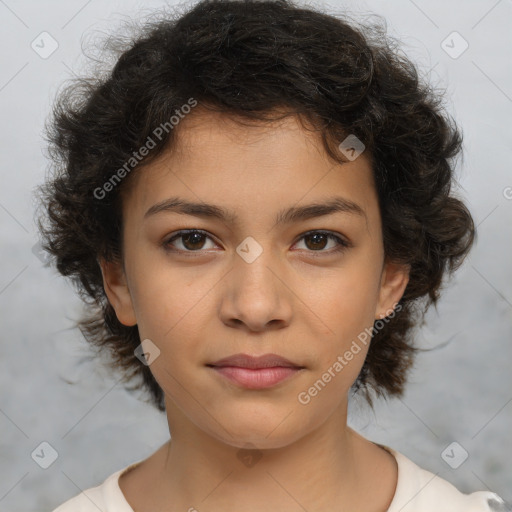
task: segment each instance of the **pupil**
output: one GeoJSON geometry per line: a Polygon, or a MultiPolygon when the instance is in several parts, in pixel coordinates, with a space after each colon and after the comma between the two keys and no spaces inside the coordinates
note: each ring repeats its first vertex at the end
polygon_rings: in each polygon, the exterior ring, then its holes
{"type": "MultiPolygon", "coordinates": [[[[325,234],[318,233],[311,235],[307,238],[314,239],[314,243],[312,244],[315,246],[317,243],[318,245],[318,237],[319,237],[325,242],[326,235],[325,234]]],[[[320,240],[320,245],[324,245],[323,246],[319,248],[324,248],[322,247],[326,244],[322,244],[320,240]]]]}
{"type": "MultiPolygon", "coordinates": [[[[184,236],[184,241],[190,241],[191,238],[192,240],[191,246],[192,245],[193,246],[197,243],[201,245],[200,243],[201,239],[204,236],[200,233],[189,233],[184,236]]],[[[189,244],[185,243],[186,247],[187,246],[189,244]]],[[[199,248],[201,247],[191,247],[194,248],[199,248]]]]}

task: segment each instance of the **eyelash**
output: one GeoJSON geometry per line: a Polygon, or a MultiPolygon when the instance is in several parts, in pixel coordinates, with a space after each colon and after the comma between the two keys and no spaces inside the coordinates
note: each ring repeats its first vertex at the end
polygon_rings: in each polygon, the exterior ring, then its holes
{"type": "MultiPolygon", "coordinates": [[[[320,256],[324,254],[332,254],[341,252],[352,246],[351,244],[345,240],[331,232],[320,230],[313,230],[305,233],[297,240],[299,241],[310,235],[317,234],[325,235],[330,239],[337,241],[338,246],[334,249],[328,251],[320,250],[317,251],[311,250],[306,251],[314,254],[315,257],[320,256]],[[319,255],[313,253],[320,253],[319,255]]],[[[213,239],[205,231],[197,229],[191,229],[189,230],[182,230],[176,233],[170,238],[164,241],[162,245],[167,252],[184,254],[187,256],[193,256],[201,254],[202,248],[196,251],[176,249],[172,247],[171,243],[175,240],[183,237],[184,235],[198,233],[204,235],[208,238],[213,239]]]]}

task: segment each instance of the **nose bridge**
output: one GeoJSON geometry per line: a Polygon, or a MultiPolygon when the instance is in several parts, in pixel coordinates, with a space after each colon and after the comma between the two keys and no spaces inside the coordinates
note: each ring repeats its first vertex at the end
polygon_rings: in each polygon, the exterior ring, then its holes
{"type": "Polygon", "coordinates": [[[271,237],[260,235],[257,239],[251,236],[247,236],[236,248],[236,255],[234,262],[235,279],[246,287],[255,287],[255,291],[264,289],[268,292],[267,286],[272,286],[276,278],[274,274],[280,266],[277,258],[275,257],[271,242],[271,237]]]}
{"type": "Polygon", "coordinates": [[[237,247],[234,257],[232,271],[228,274],[227,289],[222,301],[222,312],[223,320],[227,322],[240,321],[253,330],[260,330],[274,320],[287,321],[291,311],[291,306],[288,299],[287,288],[283,283],[284,279],[278,277],[283,268],[271,245],[271,236],[265,237],[261,236],[259,241],[251,237],[247,237],[237,247]]]}

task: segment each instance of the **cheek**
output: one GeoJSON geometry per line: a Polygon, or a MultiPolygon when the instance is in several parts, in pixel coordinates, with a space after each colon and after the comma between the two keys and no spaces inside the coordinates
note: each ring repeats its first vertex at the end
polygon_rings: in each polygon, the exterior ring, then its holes
{"type": "MultiPolygon", "coordinates": [[[[155,267],[151,272],[146,272],[144,280],[138,280],[136,290],[139,332],[141,339],[150,339],[159,349],[159,357],[150,367],[151,372],[166,394],[183,410],[194,409],[191,405],[190,394],[200,396],[197,391],[198,382],[193,378],[201,362],[200,358],[204,348],[212,345],[219,340],[208,339],[209,331],[203,327],[211,323],[211,314],[216,310],[212,290],[217,280],[208,280],[204,273],[195,275],[190,269],[185,273],[177,269],[159,269],[155,267]]],[[[200,415],[201,411],[193,413],[200,415]]]]}
{"type": "Polygon", "coordinates": [[[164,344],[176,337],[175,333],[185,330],[190,338],[194,338],[195,331],[202,324],[198,318],[204,316],[211,307],[211,293],[216,281],[215,276],[208,277],[200,268],[181,268],[174,266],[163,258],[156,258],[152,257],[150,264],[141,257],[134,271],[135,277],[132,289],[133,302],[137,315],[139,328],[141,335],[149,338],[153,337],[164,344]]]}
{"type": "Polygon", "coordinates": [[[334,274],[330,278],[323,281],[324,286],[315,288],[309,286],[307,302],[323,321],[323,334],[336,340],[336,348],[340,349],[350,338],[355,337],[367,327],[373,325],[375,310],[378,299],[378,275],[370,270],[372,268],[365,265],[354,265],[345,270],[341,270],[334,274]]]}
{"type": "Polygon", "coordinates": [[[345,271],[336,271],[321,289],[315,287],[315,293],[310,293],[308,302],[321,319],[322,331],[313,356],[315,362],[309,383],[312,387],[305,389],[306,399],[314,397],[318,407],[332,407],[335,402],[344,396],[358,376],[366,357],[371,339],[378,294],[379,275],[370,269],[378,268],[375,262],[369,267],[367,258],[358,258],[353,265],[348,265],[345,271]]]}

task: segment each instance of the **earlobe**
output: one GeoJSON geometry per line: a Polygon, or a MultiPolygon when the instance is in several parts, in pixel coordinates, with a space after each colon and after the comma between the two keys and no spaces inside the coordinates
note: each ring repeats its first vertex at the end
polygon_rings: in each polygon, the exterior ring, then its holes
{"type": "Polygon", "coordinates": [[[376,311],[376,318],[383,318],[390,314],[403,295],[409,281],[410,267],[407,265],[389,262],[386,261],[382,274],[379,299],[376,311]]]}
{"type": "Polygon", "coordinates": [[[104,289],[110,303],[114,309],[119,322],[127,326],[132,326],[137,324],[130,291],[127,283],[125,273],[121,263],[113,262],[100,258],[99,262],[103,278],[104,289]]]}

